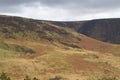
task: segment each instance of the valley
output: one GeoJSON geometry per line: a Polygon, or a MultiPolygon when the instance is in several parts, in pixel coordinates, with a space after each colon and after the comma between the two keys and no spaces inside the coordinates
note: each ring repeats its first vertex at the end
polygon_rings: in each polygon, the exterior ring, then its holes
{"type": "Polygon", "coordinates": [[[61,22],[38,20],[9,16],[5,16],[1,15],[0,18],[0,73],[4,72],[5,73],[9,76],[10,76],[11,80],[24,80],[24,77],[28,75],[31,78],[36,77],[40,79],[41,80],[50,80],[50,78],[53,78],[57,76],[61,78],[60,80],[105,80],[104,77],[108,80],[120,80],[120,43],[119,45],[120,38],[119,31],[120,29],[118,21],[117,23],[118,23],[114,30],[113,31],[114,20],[110,28],[105,28],[105,26],[109,24],[109,20],[108,19],[108,24],[104,23],[104,19],[103,21],[104,27],[100,27],[103,24],[101,23],[98,24],[102,24],[98,27],[97,22],[93,23],[97,25],[97,27],[91,28],[93,25],[89,21],[75,22],[61,22]],[[111,33],[104,33],[105,34],[109,34],[107,38],[105,37],[107,36],[102,36],[102,31],[104,32],[108,31],[109,32],[111,31],[111,33]],[[85,25],[88,25],[87,28],[85,25]],[[88,23],[91,24],[90,26],[88,23]],[[103,30],[101,31],[98,30],[103,30]]]}

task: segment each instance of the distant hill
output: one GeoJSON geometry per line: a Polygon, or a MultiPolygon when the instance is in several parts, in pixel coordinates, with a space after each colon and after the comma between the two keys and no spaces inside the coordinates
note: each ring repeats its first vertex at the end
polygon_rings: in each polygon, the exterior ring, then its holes
{"type": "Polygon", "coordinates": [[[35,20],[22,18],[18,17],[6,16],[0,16],[0,34],[2,34],[1,37],[3,36],[7,38],[8,37],[14,38],[21,37],[26,37],[39,38],[35,35],[38,35],[40,39],[40,37],[42,37],[50,39],[54,37],[50,37],[55,34],[52,33],[54,32],[57,36],[60,32],[60,36],[64,37],[65,36],[69,36],[71,35],[70,31],[68,34],[65,29],[65,28],[69,28],[73,30],[78,32],[79,33],[86,35],[89,37],[102,41],[116,44],[120,44],[120,19],[102,19],[87,21],[77,21],[65,22],[49,21],[35,20]],[[53,26],[55,25],[61,27],[63,28],[56,29],[58,28],[53,26]],[[29,35],[31,34],[35,36],[33,36],[29,35]],[[52,25],[52,26],[50,25],[51,23],[52,25]],[[50,26],[52,27],[47,27],[50,26]],[[47,24],[48,23],[50,24],[47,24]]]}
{"type": "Polygon", "coordinates": [[[52,22],[52,23],[63,27],[67,27],[73,29],[78,32],[80,33],[96,39],[99,40],[106,42],[118,44],[120,44],[120,19],[97,19],[99,20],[84,21],[69,22],[52,22]]]}
{"type": "Polygon", "coordinates": [[[100,20],[94,20],[86,22],[78,31],[78,32],[86,35],[93,38],[103,41],[113,43],[120,44],[120,19],[102,19],[100,20]]]}
{"type": "Polygon", "coordinates": [[[71,21],[67,22],[69,21],[63,22],[64,21],[59,22],[55,21],[48,21],[51,22],[53,24],[58,25],[62,27],[65,27],[70,28],[78,32],[78,30],[88,21],[71,21]]]}

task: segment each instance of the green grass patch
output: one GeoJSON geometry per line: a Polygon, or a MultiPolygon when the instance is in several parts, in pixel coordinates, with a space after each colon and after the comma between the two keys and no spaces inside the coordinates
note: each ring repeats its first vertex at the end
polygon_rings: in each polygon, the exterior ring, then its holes
{"type": "Polygon", "coordinates": [[[24,46],[20,46],[15,44],[8,44],[4,42],[1,42],[0,44],[0,48],[5,50],[18,52],[29,53],[31,54],[34,53],[36,52],[31,49],[24,46]]]}

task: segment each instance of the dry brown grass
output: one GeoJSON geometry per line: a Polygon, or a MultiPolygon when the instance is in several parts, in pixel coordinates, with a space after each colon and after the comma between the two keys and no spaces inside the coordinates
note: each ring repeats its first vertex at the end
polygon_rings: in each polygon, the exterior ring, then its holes
{"type": "Polygon", "coordinates": [[[115,56],[111,54],[105,52],[111,48],[111,44],[104,43],[91,39],[88,38],[84,36],[81,36],[82,40],[80,41],[79,41],[72,39],[67,41],[71,41],[75,43],[79,46],[83,48],[81,49],[69,47],[68,47],[56,41],[52,43],[51,43],[47,41],[35,41],[19,40],[12,40],[14,39],[6,40],[0,40],[8,43],[12,43],[25,46],[30,48],[36,51],[36,54],[32,55],[26,54],[22,54],[22,55],[18,53],[20,55],[14,56],[13,52],[9,52],[10,55],[7,54],[3,56],[2,53],[3,52],[7,52],[9,51],[1,50],[0,55],[1,53],[0,60],[0,70],[1,72],[5,72],[12,77],[13,80],[22,80],[24,76],[28,75],[31,77],[37,77],[41,79],[42,80],[47,80],[51,77],[58,76],[56,75],[61,76],[68,79],[69,80],[78,80],[76,79],[82,80],[86,80],[92,77],[95,77],[96,79],[97,80],[97,77],[100,77],[103,73],[103,75],[106,73],[110,75],[114,75],[113,74],[119,77],[120,77],[118,74],[120,74],[120,60],[119,56],[115,56]],[[102,48],[99,46],[105,46],[105,50],[101,51],[103,47],[102,48]],[[92,49],[95,48],[94,50],[92,49]],[[94,51],[89,51],[92,50],[94,51]],[[104,51],[104,55],[103,53],[104,51]]]}

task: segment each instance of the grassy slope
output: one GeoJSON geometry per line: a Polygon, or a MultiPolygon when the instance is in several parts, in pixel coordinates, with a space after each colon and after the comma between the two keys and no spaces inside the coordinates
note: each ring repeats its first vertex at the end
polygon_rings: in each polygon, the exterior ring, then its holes
{"type": "Polygon", "coordinates": [[[79,80],[94,78],[96,79],[107,74],[108,75],[117,76],[119,79],[120,69],[120,58],[117,56],[106,54],[101,54],[98,52],[86,50],[81,49],[77,48],[66,47],[66,46],[59,43],[57,42],[55,42],[53,43],[57,45],[54,45],[49,42],[45,41],[40,41],[36,42],[24,40],[23,41],[19,40],[12,40],[14,39],[7,40],[5,38],[4,42],[8,43],[17,44],[19,45],[28,47],[35,51],[36,51],[36,53],[32,55],[26,54],[22,54],[18,52],[13,51],[9,51],[2,49],[0,49],[1,53],[0,51],[0,70],[7,73],[9,75],[15,80],[20,80],[26,75],[35,76],[46,80],[51,77],[54,77],[55,75],[70,79],[70,80],[81,79],[79,80]]]}
{"type": "MultiPolygon", "coordinates": [[[[120,59],[118,55],[120,54],[119,47],[119,45],[114,45],[106,43],[81,35],[77,33],[72,30],[65,28],[60,28],[60,27],[53,24],[44,22],[45,21],[41,22],[40,23],[39,27],[38,25],[37,27],[35,23],[39,23],[40,22],[33,21],[34,28],[32,31],[30,26],[29,28],[28,22],[29,24],[29,20],[23,19],[19,21],[18,17],[15,21],[18,21],[19,23],[20,25],[19,24],[16,29],[15,26],[9,27],[6,28],[8,29],[4,29],[5,25],[1,27],[1,31],[3,31],[1,34],[6,34],[4,31],[5,30],[9,31],[12,36],[10,35],[6,37],[3,35],[0,40],[0,42],[3,42],[9,44],[19,45],[19,47],[23,47],[23,46],[36,52],[35,54],[26,54],[25,52],[21,54],[19,51],[0,48],[0,70],[1,72],[5,72],[13,78],[13,80],[21,80],[25,75],[29,75],[30,77],[35,76],[41,78],[41,80],[47,80],[47,79],[56,75],[73,80],[79,79],[80,80],[85,80],[89,79],[96,80],[100,77],[103,76],[114,76],[120,79],[120,59]],[[22,29],[20,26],[24,27],[21,24],[24,24],[24,26],[25,31],[20,30],[22,31],[19,33],[18,32],[12,33],[18,29],[22,29]],[[24,32],[28,31],[30,33],[25,33],[24,32]],[[33,39],[29,38],[32,36],[33,39]],[[23,32],[24,34],[24,36],[23,37],[23,32]]],[[[14,23],[14,18],[12,19],[14,23]]],[[[9,25],[11,25],[10,22],[9,25]]]]}

